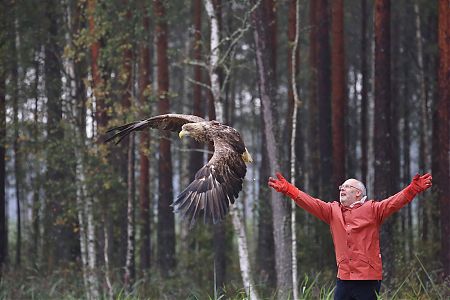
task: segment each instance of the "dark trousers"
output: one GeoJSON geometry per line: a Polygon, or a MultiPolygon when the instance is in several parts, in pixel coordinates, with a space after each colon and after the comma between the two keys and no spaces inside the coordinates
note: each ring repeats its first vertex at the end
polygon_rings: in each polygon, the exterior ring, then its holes
{"type": "Polygon", "coordinates": [[[381,282],[380,280],[343,280],[337,279],[336,283],[336,287],[334,296],[334,300],[376,300],[378,294],[380,290],[381,282]]]}

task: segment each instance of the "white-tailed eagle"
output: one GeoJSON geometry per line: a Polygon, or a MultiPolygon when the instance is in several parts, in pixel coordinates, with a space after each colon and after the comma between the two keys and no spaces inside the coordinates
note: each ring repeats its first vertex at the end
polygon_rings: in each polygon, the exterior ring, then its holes
{"type": "Polygon", "coordinates": [[[216,223],[223,220],[229,210],[229,205],[234,202],[242,188],[243,182],[246,172],[246,162],[252,162],[252,158],[247,149],[238,131],[231,127],[214,120],[208,121],[198,116],[179,114],[164,114],[109,129],[107,133],[113,133],[105,142],[118,138],[117,144],[132,131],[141,131],[150,127],[169,131],[178,132],[180,139],[187,134],[199,142],[208,144],[212,142],[214,146],[214,153],[210,160],[196,173],[195,178],[177,197],[173,203],[174,211],[179,213],[193,225],[199,217],[203,216],[205,223],[216,223]]]}

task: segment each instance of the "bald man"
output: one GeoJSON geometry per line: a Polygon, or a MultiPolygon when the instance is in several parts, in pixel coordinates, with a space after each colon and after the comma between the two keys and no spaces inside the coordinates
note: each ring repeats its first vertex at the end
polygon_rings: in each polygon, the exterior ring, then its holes
{"type": "Polygon", "coordinates": [[[332,234],[338,271],[334,299],[376,299],[380,289],[382,274],[382,263],[379,243],[380,237],[380,225],[391,215],[410,202],[414,197],[432,186],[432,176],[428,173],[422,176],[416,175],[405,189],[390,197],[381,201],[367,200],[366,189],[363,183],[353,178],[345,181],[339,188],[339,202],[326,202],[310,196],[288,182],[281,174],[277,173],[277,179],[270,177],[268,183],[270,187],[294,200],[296,204],[329,225],[332,234]]]}

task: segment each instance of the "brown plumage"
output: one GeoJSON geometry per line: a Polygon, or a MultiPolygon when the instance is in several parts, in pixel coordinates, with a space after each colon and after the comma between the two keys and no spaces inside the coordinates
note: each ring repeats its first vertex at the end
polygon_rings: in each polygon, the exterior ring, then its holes
{"type": "Polygon", "coordinates": [[[178,196],[173,203],[174,210],[179,213],[193,225],[199,217],[203,216],[205,223],[216,223],[224,219],[229,210],[229,205],[234,202],[242,188],[243,182],[246,172],[246,162],[251,162],[252,160],[239,133],[233,128],[215,121],[209,121],[193,115],[173,114],[165,114],[134,122],[110,129],[107,133],[115,133],[105,141],[110,141],[118,137],[117,144],[126,136],[133,131],[139,131],[149,128],[178,132],[180,138],[187,134],[199,142],[208,144],[212,142],[214,146],[214,153],[210,160],[196,173],[195,178],[178,196]]]}

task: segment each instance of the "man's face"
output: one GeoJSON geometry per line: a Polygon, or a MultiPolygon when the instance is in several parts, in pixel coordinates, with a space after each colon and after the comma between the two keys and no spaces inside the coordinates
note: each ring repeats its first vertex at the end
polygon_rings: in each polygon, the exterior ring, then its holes
{"type": "Polygon", "coordinates": [[[361,199],[362,191],[357,187],[359,186],[357,181],[353,179],[348,179],[339,187],[340,193],[339,192],[340,200],[341,204],[345,206],[349,206],[355,202],[360,200],[361,199]]]}

